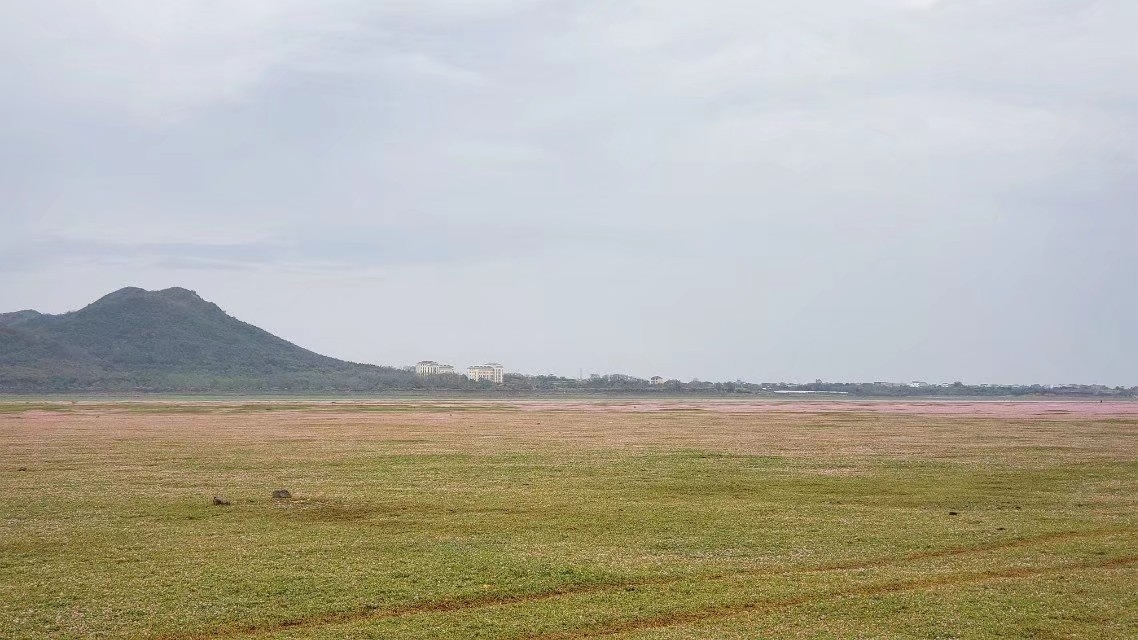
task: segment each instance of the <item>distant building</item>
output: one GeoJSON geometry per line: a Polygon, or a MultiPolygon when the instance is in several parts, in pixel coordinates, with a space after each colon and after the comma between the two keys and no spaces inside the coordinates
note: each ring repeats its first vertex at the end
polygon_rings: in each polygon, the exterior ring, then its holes
{"type": "Polygon", "coordinates": [[[415,373],[420,376],[427,376],[445,374],[452,374],[456,372],[452,365],[443,364],[433,361],[421,361],[414,366],[415,373]]]}
{"type": "Polygon", "coordinates": [[[471,366],[468,369],[468,376],[471,380],[478,381],[486,380],[498,384],[503,384],[504,369],[502,364],[496,363],[486,363],[488,364],[471,366]]]}
{"type": "Polygon", "coordinates": [[[666,383],[666,379],[660,376],[653,376],[650,380],[650,385],[662,385],[666,383]]]}

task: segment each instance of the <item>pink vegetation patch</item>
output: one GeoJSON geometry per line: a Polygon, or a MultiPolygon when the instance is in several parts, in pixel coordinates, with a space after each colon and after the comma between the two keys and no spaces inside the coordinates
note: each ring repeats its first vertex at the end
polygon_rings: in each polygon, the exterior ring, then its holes
{"type": "Polygon", "coordinates": [[[722,413],[772,413],[776,412],[797,413],[861,412],[912,415],[953,415],[1008,418],[1081,416],[1090,417],[1138,417],[1138,402],[1116,401],[905,401],[740,401],[736,400],[654,401],[520,401],[512,404],[523,410],[532,411],[560,410],[617,412],[706,411],[722,413]]]}

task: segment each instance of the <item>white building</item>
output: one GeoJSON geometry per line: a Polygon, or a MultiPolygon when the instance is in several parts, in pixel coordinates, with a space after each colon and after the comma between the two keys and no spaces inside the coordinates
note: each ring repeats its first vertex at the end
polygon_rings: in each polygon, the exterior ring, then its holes
{"type": "Polygon", "coordinates": [[[666,379],[660,376],[653,376],[650,380],[650,385],[662,385],[666,383],[666,379]]]}
{"type": "Polygon", "coordinates": [[[420,376],[425,376],[445,374],[452,374],[456,372],[452,365],[442,364],[432,361],[419,361],[414,367],[415,373],[420,376]]]}
{"type": "Polygon", "coordinates": [[[504,369],[502,364],[496,363],[488,363],[483,365],[476,365],[468,368],[468,376],[471,380],[478,381],[487,380],[497,384],[503,383],[503,379],[504,369]]]}

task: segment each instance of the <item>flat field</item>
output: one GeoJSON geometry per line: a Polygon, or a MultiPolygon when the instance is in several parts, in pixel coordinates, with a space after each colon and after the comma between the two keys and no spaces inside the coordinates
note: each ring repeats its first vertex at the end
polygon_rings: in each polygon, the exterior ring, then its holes
{"type": "Polygon", "coordinates": [[[524,402],[0,402],[0,638],[636,638],[1137,638],[1138,617],[1138,405],[1122,403],[524,402]],[[272,499],[277,488],[289,488],[292,499],[272,499]],[[233,504],[213,506],[214,494],[233,504]]]}

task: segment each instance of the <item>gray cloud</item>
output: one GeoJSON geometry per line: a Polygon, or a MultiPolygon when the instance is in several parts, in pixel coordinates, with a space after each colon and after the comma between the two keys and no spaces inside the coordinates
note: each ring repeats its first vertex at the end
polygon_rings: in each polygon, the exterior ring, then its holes
{"type": "Polygon", "coordinates": [[[419,227],[405,228],[389,226],[349,229],[339,227],[335,234],[323,229],[311,229],[309,234],[292,233],[270,240],[246,242],[138,242],[50,237],[37,239],[6,247],[0,265],[12,272],[34,270],[54,263],[88,269],[105,265],[127,265],[141,269],[167,268],[225,270],[278,269],[296,272],[329,273],[346,271],[359,272],[400,265],[431,264],[465,264],[493,258],[504,253],[521,254],[547,249],[554,244],[580,240],[568,234],[556,238],[548,230],[475,226],[466,228],[442,227],[430,233],[419,227]]]}
{"type": "Polygon", "coordinates": [[[0,6],[0,84],[1,307],[63,310],[124,284],[190,286],[242,317],[327,352],[359,360],[498,359],[527,371],[615,370],[680,377],[767,379],[943,379],[1136,384],[1138,297],[1138,51],[1132,44],[1138,5],[1094,0],[885,0],[765,2],[482,0],[165,2],[47,0],[0,6]],[[430,319],[391,310],[437,307],[430,319]]]}

